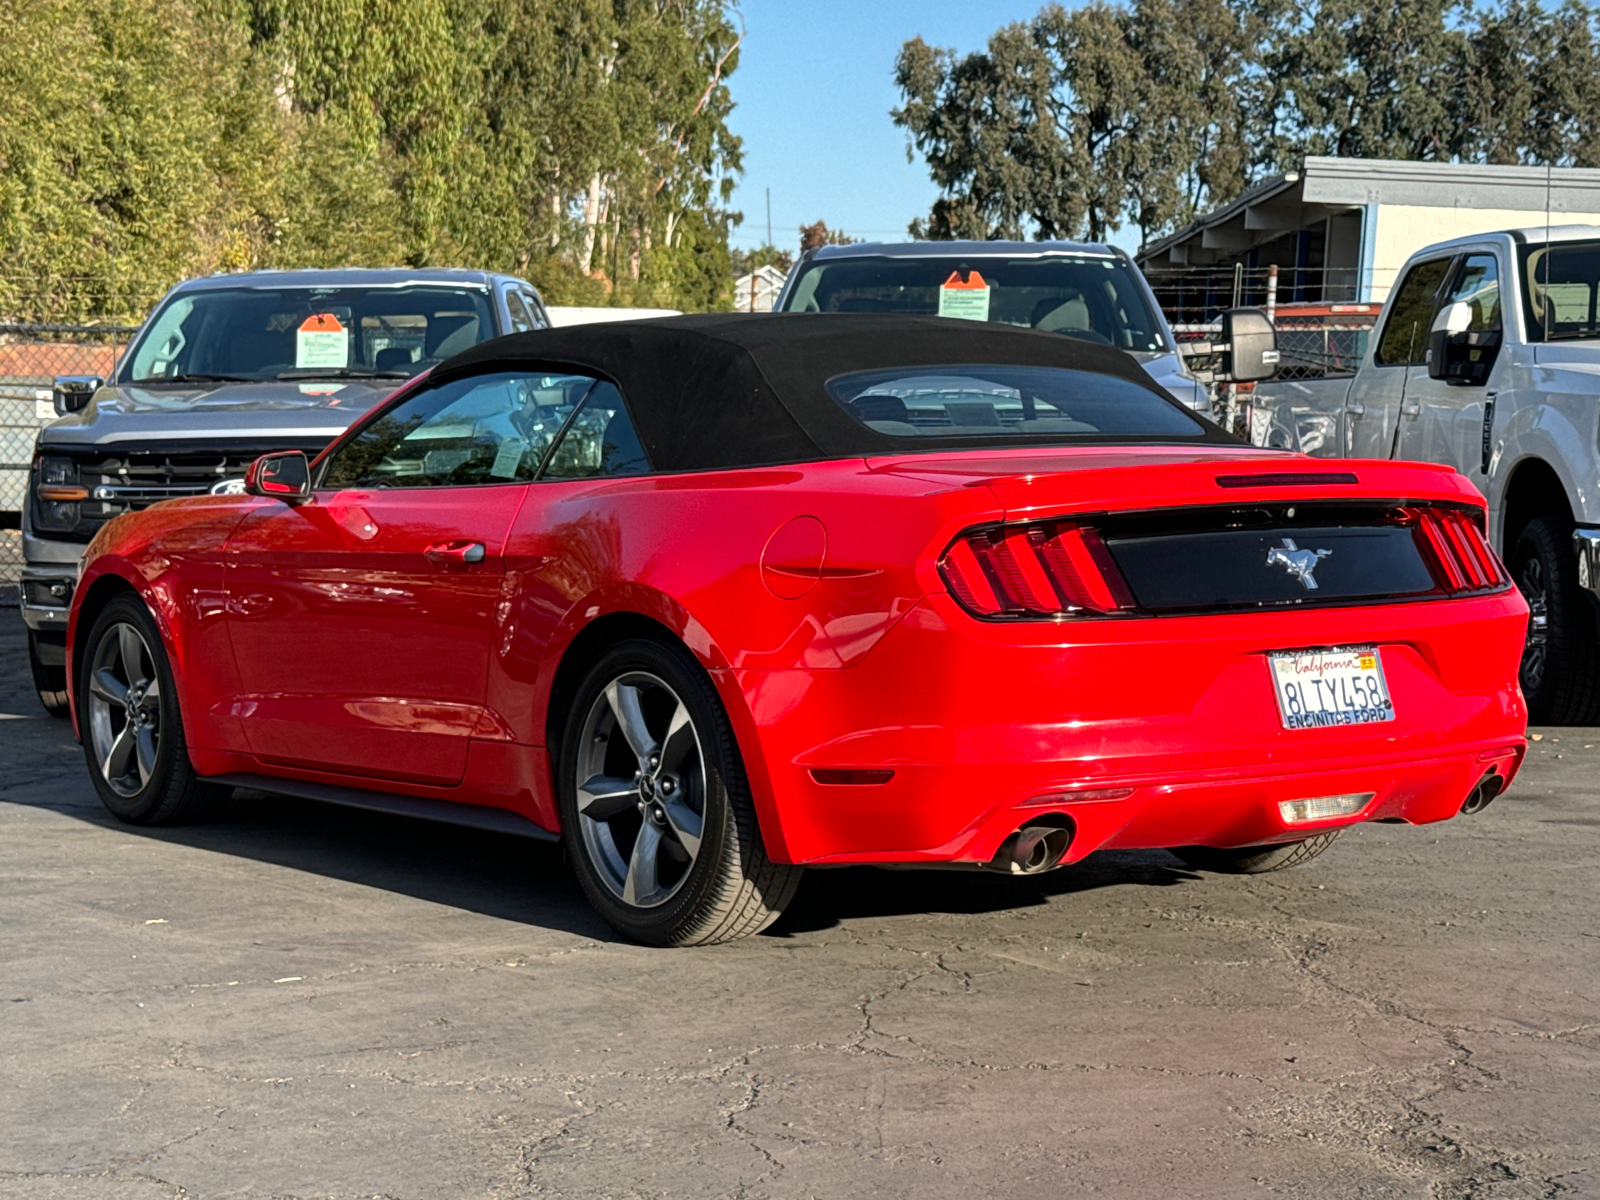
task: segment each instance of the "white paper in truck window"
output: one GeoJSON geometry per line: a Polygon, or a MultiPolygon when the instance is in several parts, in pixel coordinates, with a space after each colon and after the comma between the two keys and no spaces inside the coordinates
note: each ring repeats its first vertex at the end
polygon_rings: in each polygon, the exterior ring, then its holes
{"type": "Polygon", "coordinates": [[[301,324],[296,335],[296,368],[345,368],[348,364],[349,339],[346,330],[332,313],[313,313],[301,324]]]}
{"type": "Polygon", "coordinates": [[[961,279],[961,274],[959,270],[953,272],[940,289],[938,315],[944,317],[982,321],[989,319],[991,289],[977,270],[971,270],[965,283],[961,279]]]}

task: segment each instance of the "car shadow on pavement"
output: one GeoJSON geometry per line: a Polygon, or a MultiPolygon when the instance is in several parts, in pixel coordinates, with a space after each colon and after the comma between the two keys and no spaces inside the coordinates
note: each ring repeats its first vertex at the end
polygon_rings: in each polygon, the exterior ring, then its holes
{"type": "Polygon", "coordinates": [[[864,867],[813,870],[808,872],[787,912],[767,931],[766,936],[786,937],[833,928],[848,920],[922,914],[973,915],[1047,905],[1053,898],[1113,887],[1171,887],[1198,880],[1199,876],[1163,850],[1099,852],[1082,861],[1039,876],[1017,877],[979,870],[895,869],[864,867]]]}
{"type": "MultiPolygon", "coordinates": [[[[51,786],[47,800],[33,787],[0,793],[4,801],[44,808],[130,836],[194,848],[370,887],[512,922],[558,930],[603,942],[622,941],[588,905],[557,844],[241,789],[203,822],[185,826],[153,828],[123,825],[102,808],[85,778],[78,787],[51,786]]],[[[1059,896],[1111,887],[1170,887],[1200,878],[1163,851],[1101,853],[1043,876],[1009,877],[982,871],[896,870],[862,867],[808,871],[789,909],[765,936],[790,937],[833,928],[852,920],[932,914],[974,915],[1040,906],[1059,896]]]]}

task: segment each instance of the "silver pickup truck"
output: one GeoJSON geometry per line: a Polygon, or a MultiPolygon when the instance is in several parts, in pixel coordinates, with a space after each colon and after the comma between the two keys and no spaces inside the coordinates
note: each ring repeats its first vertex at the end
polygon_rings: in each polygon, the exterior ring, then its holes
{"type": "Polygon", "coordinates": [[[39,431],[23,510],[22,616],[27,626],[33,679],[46,711],[66,715],[64,634],[82,553],[94,533],[112,517],[162,500],[241,487],[245,467],[261,453],[298,449],[316,453],[404,380],[483,340],[551,323],[536,291],[522,279],[466,270],[349,270],[235,273],[189,280],[168,293],[144,323],[110,379],[76,375],[56,380],[54,407],[63,416],[39,431]]]}
{"type": "Polygon", "coordinates": [[[1600,226],[1558,226],[1493,232],[1430,245],[1408,260],[1352,376],[1279,381],[1256,387],[1255,440],[1324,457],[1414,459],[1450,464],[1473,481],[1488,499],[1491,538],[1532,609],[1520,680],[1534,721],[1577,724],[1600,723],[1600,335],[1600,226]]]}

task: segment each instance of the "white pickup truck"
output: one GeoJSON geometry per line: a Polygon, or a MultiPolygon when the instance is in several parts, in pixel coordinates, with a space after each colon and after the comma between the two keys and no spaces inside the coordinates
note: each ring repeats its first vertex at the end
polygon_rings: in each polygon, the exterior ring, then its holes
{"type": "Polygon", "coordinates": [[[1600,724],[1600,351],[1600,226],[1516,229],[1461,238],[1426,247],[1406,263],[1352,376],[1278,380],[1255,389],[1254,440],[1325,457],[1413,459],[1449,464],[1473,481],[1489,501],[1490,536],[1532,609],[1520,680],[1535,722],[1600,724]]]}

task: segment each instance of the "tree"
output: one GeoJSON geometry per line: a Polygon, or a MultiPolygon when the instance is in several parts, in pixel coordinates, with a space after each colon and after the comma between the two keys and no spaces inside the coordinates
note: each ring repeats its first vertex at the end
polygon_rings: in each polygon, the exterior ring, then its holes
{"type": "Polygon", "coordinates": [[[768,244],[764,244],[750,251],[732,251],[730,265],[731,271],[735,278],[741,277],[763,267],[770,266],[786,274],[793,266],[794,257],[792,253],[768,244]]]}
{"type": "MultiPolygon", "coordinates": [[[[850,237],[843,232],[830,229],[824,221],[820,220],[810,225],[803,225],[799,227],[800,252],[804,253],[828,245],[844,245],[855,244],[858,240],[850,237]]],[[[787,263],[782,269],[788,270],[787,263]]]]}

